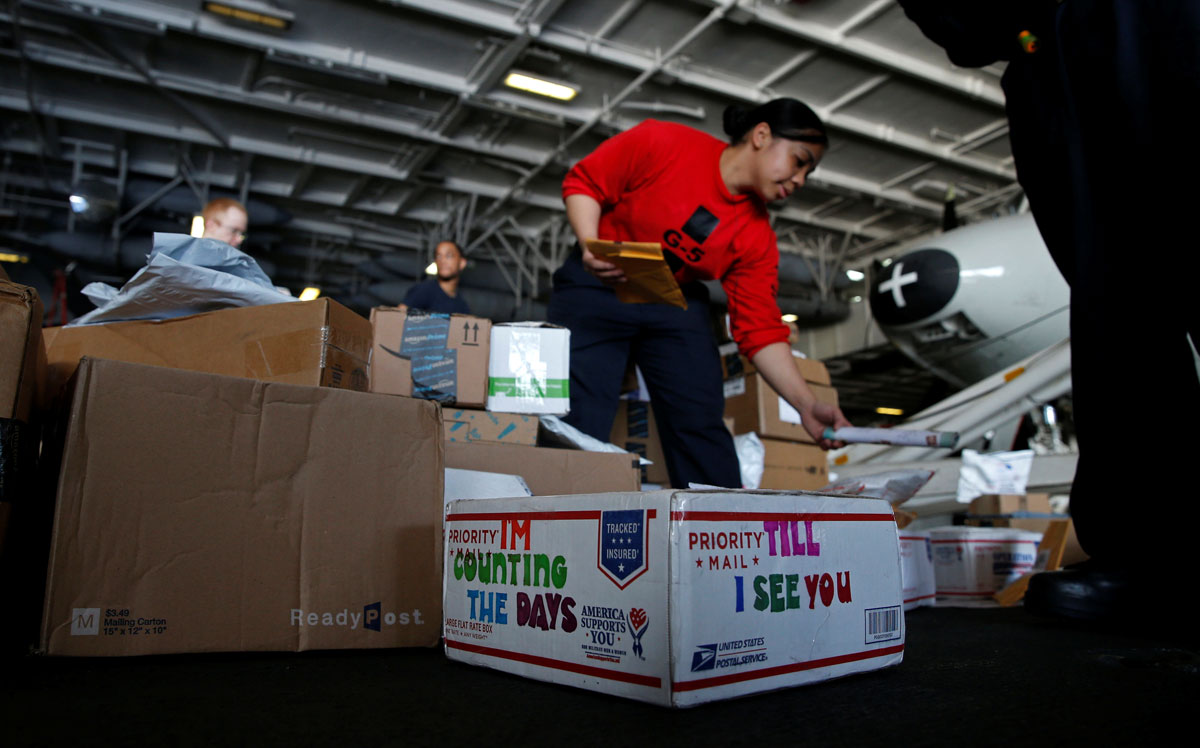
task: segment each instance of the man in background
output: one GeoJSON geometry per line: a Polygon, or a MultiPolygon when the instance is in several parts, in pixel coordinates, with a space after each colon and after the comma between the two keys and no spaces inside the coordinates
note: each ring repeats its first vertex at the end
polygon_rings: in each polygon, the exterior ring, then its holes
{"type": "Polygon", "coordinates": [[[224,242],[238,249],[246,237],[248,225],[248,214],[244,206],[237,201],[227,198],[218,198],[209,202],[204,208],[202,214],[204,225],[203,238],[213,238],[224,242]]]}
{"type": "Polygon", "coordinates": [[[400,307],[432,312],[470,314],[469,308],[465,300],[458,295],[460,276],[467,263],[460,247],[452,241],[442,241],[435,247],[435,263],[438,274],[413,286],[406,295],[400,307]]]}

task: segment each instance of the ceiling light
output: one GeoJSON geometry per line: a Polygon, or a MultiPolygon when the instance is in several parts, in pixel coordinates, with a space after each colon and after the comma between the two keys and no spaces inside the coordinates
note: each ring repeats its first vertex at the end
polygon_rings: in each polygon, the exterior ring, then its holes
{"type": "Polygon", "coordinates": [[[798,321],[798,316],[794,314],[783,314],[781,320],[786,323],[792,323],[798,321]]]}
{"type": "Polygon", "coordinates": [[[71,189],[68,200],[72,213],[83,222],[100,223],[108,220],[115,216],[119,205],[119,199],[116,187],[104,180],[91,177],[86,177],[79,180],[71,189]]]}
{"type": "Polygon", "coordinates": [[[876,407],[876,413],[883,415],[889,415],[898,416],[903,415],[903,410],[898,408],[880,407],[876,407]]]}
{"type": "Polygon", "coordinates": [[[309,301],[317,299],[320,295],[320,289],[316,287],[306,287],[299,296],[299,300],[304,301],[309,301]]]}
{"type": "Polygon", "coordinates": [[[424,270],[425,274],[430,275],[437,275],[438,271],[436,262],[431,262],[424,270]]]}
{"type": "Polygon", "coordinates": [[[851,269],[846,271],[846,275],[849,280],[857,282],[862,280],[865,278],[865,274],[861,271],[851,269]]]}
{"type": "Polygon", "coordinates": [[[891,265],[893,261],[892,258],[886,258],[880,261],[880,265],[883,267],[887,267],[891,265]]]}
{"type": "Polygon", "coordinates": [[[859,303],[863,301],[863,297],[859,295],[855,295],[850,298],[851,303],[859,303]]]}
{"type": "Polygon", "coordinates": [[[195,215],[192,220],[190,232],[190,236],[200,238],[204,236],[204,220],[202,215],[195,215]]]}
{"type": "Polygon", "coordinates": [[[204,11],[234,20],[281,31],[290,29],[294,21],[294,13],[277,7],[261,0],[207,0],[201,5],[204,11]]]}
{"type": "Polygon", "coordinates": [[[572,100],[579,92],[578,88],[568,84],[548,80],[535,77],[529,74],[514,71],[509,73],[505,79],[505,85],[513,88],[564,101],[572,100]]]}

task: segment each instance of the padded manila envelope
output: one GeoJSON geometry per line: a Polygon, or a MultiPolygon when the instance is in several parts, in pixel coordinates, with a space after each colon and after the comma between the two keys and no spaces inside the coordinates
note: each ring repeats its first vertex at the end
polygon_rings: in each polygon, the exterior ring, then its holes
{"type": "Polygon", "coordinates": [[[617,297],[622,303],[666,303],[686,309],[687,305],[681,290],[663,256],[661,245],[654,242],[625,242],[588,239],[587,248],[599,258],[614,264],[625,272],[627,282],[615,286],[617,297]]]}

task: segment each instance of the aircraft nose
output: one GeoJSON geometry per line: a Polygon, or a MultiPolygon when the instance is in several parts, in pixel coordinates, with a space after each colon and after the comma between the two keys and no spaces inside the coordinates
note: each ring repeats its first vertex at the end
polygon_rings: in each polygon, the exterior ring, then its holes
{"type": "Polygon", "coordinates": [[[958,287],[960,267],[954,255],[943,249],[925,248],[904,255],[876,274],[870,297],[872,313],[880,325],[905,325],[921,321],[939,312],[951,301],[958,287]]]}

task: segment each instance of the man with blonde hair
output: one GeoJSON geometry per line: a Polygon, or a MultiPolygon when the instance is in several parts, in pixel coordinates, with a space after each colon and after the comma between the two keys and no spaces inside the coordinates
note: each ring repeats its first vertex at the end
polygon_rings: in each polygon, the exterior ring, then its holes
{"type": "Polygon", "coordinates": [[[245,239],[248,226],[248,214],[244,206],[238,201],[227,198],[216,198],[208,203],[203,209],[202,216],[204,224],[203,237],[217,239],[238,249],[245,239]]]}

